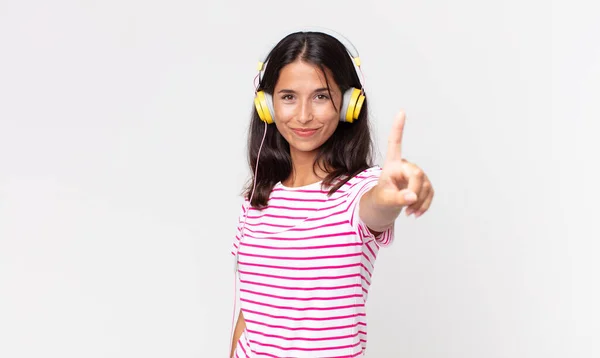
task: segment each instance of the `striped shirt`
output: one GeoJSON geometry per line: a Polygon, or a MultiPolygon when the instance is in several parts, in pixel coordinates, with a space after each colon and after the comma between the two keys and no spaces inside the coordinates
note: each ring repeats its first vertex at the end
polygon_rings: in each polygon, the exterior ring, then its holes
{"type": "Polygon", "coordinates": [[[379,248],[393,243],[394,226],[374,238],[357,213],[362,195],[377,184],[381,168],[375,165],[352,178],[330,197],[321,182],[291,189],[278,182],[271,192],[267,207],[261,210],[250,208],[244,225],[244,216],[249,207],[247,199],[243,204],[231,253],[237,261],[240,286],[240,300],[246,328],[238,341],[234,358],[278,357],[359,357],[364,355],[367,339],[367,327],[365,305],[379,248]]]}

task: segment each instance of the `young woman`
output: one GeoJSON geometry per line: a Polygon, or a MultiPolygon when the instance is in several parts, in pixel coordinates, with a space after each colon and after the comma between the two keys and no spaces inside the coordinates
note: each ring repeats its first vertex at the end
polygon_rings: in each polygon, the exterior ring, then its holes
{"type": "Polygon", "coordinates": [[[382,167],[372,165],[372,142],[368,118],[368,104],[355,67],[361,63],[356,51],[346,39],[332,32],[310,31],[290,34],[281,40],[267,56],[268,62],[258,87],[248,143],[250,165],[254,174],[245,194],[232,251],[239,276],[241,308],[233,336],[231,357],[359,357],[365,354],[367,335],[365,304],[379,247],[390,245],[394,237],[394,222],[402,210],[417,217],[428,211],[433,197],[432,185],[422,170],[402,157],[401,148],[405,116],[402,112],[398,114],[389,137],[386,159],[382,167]]]}

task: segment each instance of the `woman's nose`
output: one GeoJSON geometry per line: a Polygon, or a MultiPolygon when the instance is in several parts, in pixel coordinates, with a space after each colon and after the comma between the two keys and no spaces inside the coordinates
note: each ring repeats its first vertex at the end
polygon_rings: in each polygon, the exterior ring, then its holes
{"type": "Polygon", "coordinates": [[[314,117],[312,112],[312,104],[308,103],[303,103],[305,104],[302,104],[299,110],[298,119],[299,122],[303,124],[307,123],[313,120],[314,117]]]}

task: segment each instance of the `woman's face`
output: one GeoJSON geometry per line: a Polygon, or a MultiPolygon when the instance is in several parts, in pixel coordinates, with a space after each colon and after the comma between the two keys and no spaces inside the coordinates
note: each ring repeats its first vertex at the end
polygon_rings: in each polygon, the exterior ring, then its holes
{"type": "Polygon", "coordinates": [[[275,116],[275,123],[279,131],[289,144],[291,153],[293,157],[301,152],[316,154],[316,150],[334,133],[339,122],[339,110],[341,106],[342,94],[329,69],[326,69],[325,75],[317,66],[298,60],[283,67],[281,71],[273,93],[273,101],[275,116]],[[333,106],[329,92],[333,99],[338,110],[333,106]],[[327,90],[326,74],[329,85],[331,91],[327,90]]]}

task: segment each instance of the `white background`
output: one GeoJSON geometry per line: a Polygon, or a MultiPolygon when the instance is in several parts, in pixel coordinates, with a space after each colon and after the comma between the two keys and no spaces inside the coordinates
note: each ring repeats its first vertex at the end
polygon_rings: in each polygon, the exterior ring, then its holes
{"type": "Polygon", "coordinates": [[[222,1],[0,1],[0,357],[226,357],[233,307],[233,271],[229,251],[239,208],[239,194],[248,174],[245,149],[257,58],[289,30],[309,25],[327,26],[348,36],[361,52],[377,149],[383,154],[394,114],[401,108],[408,114],[403,153],[427,172],[437,191],[432,210],[420,218],[398,218],[396,244],[380,253],[368,305],[368,357],[454,358],[535,357],[600,357],[600,319],[598,197],[600,62],[598,8],[541,1],[222,1]]]}

